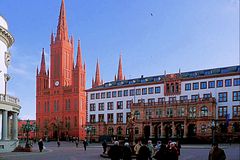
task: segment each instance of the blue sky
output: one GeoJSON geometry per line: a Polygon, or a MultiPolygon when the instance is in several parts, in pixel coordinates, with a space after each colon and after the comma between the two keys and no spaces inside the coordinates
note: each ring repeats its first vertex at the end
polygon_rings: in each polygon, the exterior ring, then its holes
{"type": "MultiPolygon", "coordinates": [[[[99,59],[100,63],[101,78],[106,82],[113,80],[114,76],[117,72],[118,62],[120,52],[122,53],[123,63],[123,71],[127,78],[136,78],[142,75],[147,76],[163,74],[165,69],[169,73],[178,72],[179,68],[183,71],[189,71],[210,68],[235,65],[239,64],[239,0],[131,0],[65,0],[66,9],[69,34],[74,36],[75,42],[75,50],[76,52],[77,41],[80,37],[83,56],[87,66],[87,88],[91,87],[91,79],[95,72],[96,60],[99,59]]],[[[8,88],[8,93],[20,98],[22,107],[20,115],[21,119],[35,119],[35,87],[36,67],[40,65],[41,51],[44,47],[46,51],[46,61],[49,66],[49,56],[50,34],[56,30],[61,0],[40,0],[36,1],[30,0],[0,0],[0,14],[6,18],[9,24],[10,31],[16,39],[11,49],[12,55],[12,63],[9,69],[11,77],[8,88]]]]}

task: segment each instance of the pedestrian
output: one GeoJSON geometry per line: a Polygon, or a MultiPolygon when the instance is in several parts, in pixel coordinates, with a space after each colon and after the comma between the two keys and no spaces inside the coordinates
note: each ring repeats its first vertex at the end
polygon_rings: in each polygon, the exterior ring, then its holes
{"type": "Polygon", "coordinates": [[[165,144],[161,144],[160,148],[153,157],[154,158],[157,160],[167,160],[167,152],[166,145],[165,144]]]}
{"type": "Polygon", "coordinates": [[[117,141],[115,141],[113,146],[112,146],[108,152],[108,154],[111,159],[112,160],[120,160],[120,159],[122,155],[121,150],[119,146],[119,142],[117,141]]]}
{"type": "Polygon", "coordinates": [[[103,154],[107,153],[106,152],[107,146],[106,140],[104,140],[102,144],[103,150],[103,154]]]}
{"type": "Polygon", "coordinates": [[[177,152],[176,142],[171,142],[170,144],[169,142],[169,147],[167,149],[167,159],[170,160],[178,160],[178,150],[177,152]]]}
{"type": "Polygon", "coordinates": [[[86,138],[83,142],[84,148],[85,152],[86,150],[87,142],[86,138]]]}
{"type": "Polygon", "coordinates": [[[177,152],[178,150],[178,155],[180,155],[181,145],[180,141],[178,139],[176,142],[177,152]]]}
{"type": "Polygon", "coordinates": [[[157,143],[155,147],[155,151],[158,151],[160,149],[161,145],[161,141],[157,141],[157,143]]]}
{"type": "Polygon", "coordinates": [[[57,146],[60,147],[60,142],[59,137],[57,141],[57,146]]]}
{"type": "Polygon", "coordinates": [[[147,146],[147,144],[143,144],[140,148],[137,156],[137,160],[148,160],[151,156],[149,149],[147,146]]]}
{"type": "Polygon", "coordinates": [[[229,144],[231,147],[232,140],[231,136],[230,138],[229,136],[229,144]]]}
{"type": "Polygon", "coordinates": [[[43,147],[43,142],[41,138],[38,143],[40,153],[41,151],[42,153],[43,147]]]}
{"type": "Polygon", "coordinates": [[[134,147],[134,151],[137,157],[138,157],[139,151],[142,145],[142,142],[140,138],[137,143],[134,147]]]}
{"type": "Polygon", "coordinates": [[[79,139],[78,138],[75,140],[76,148],[78,148],[79,143],[79,139]]]}
{"type": "Polygon", "coordinates": [[[154,154],[154,148],[151,140],[148,140],[148,145],[147,146],[149,150],[150,153],[149,160],[152,160],[152,158],[154,154]]]}
{"type": "Polygon", "coordinates": [[[131,158],[132,154],[132,151],[128,142],[125,142],[123,149],[123,160],[132,160],[132,156],[131,158]]]}
{"type": "Polygon", "coordinates": [[[226,160],[226,156],[224,150],[220,148],[219,148],[217,143],[213,143],[212,147],[209,153],[208,160],[226,160]]]}

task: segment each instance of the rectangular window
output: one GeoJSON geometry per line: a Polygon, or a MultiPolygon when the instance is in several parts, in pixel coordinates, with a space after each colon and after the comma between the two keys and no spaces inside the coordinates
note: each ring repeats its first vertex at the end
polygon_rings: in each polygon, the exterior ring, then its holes
{"type": "Polygon", "coordinates": [[[104,122],[104,114],[99,114],[98,117],[99,122],[104,122]]]}
{"type": "Polygon", "coordinates": [[[101,95],[101,99],[104,99],[105,97],[105,92],[102,92],[101,95]]]}
{"type": "Polygon", "coordinates": [[[122,91],[118,91],[118,97],[122,97],[122,91]]]}
{"type": "Polygon", "coordinates": [[[227,92],[221,92],[219,93],[218,94],[218,102],[227,102],[227,92]]]}
{"type": "Polygon", "coordinates": [[[126,115],[126,120],[128,123],[131,116],[131,112],[127,112],[126,115]]]}
{"type": "Polygon", "coordinates": [[[240,91],[233,91],[233,101],[240,101],[240,91]]]}
{"type": "Polygon", "coordinates": [[[162,110],[160,109],[156,109],[156,117],[159,118],[162,116],[162,110]]]}
{"type": "Polygon", "coordinates": [[[113,110],[113,102],[108,102],[107,105],[107,109],[109,110],[113,110]]]}
{"type": "Polygon", "coordinates": [[[207,87],[207,82],[201,82],[200,85],[201,90],[202,89],[206,89],[207,87]]]}
{"type": "Polygon", "coordinates": [[[146,119],[151,119],[152,117],[152,110],[150,109],[146,109],[146,119]]]}
{"type": "Polygon", "coordinates": [[[182,102],[186,102],[188,100],[188,96],[186,95],[184,96],[180,96],[180,101],[182,102]]]}
{"type": "Polygon", "coordinates": [[[165,101],[165,97],[161,98],[158,98],[158,102],[160,103],[164,103],[165,101]]]}
{"type": "Polygon", "coordinates": [[[143,88],[142,91],[142,95],[146,95],[147,93],[147,88],[143,88]]]}
{"type": "Polygon", "coordinates": [[[148,103],[151,104],[153,104],[155,102],[155,98],[150,98],[149,100],[148,98],[148,103]]]}
{"type": "Polygon", "coordinates": [[[217,87],[223,87],[223,80],[217,80],[217,87]]]}
{"type": "Polygon", "coordinates": [[[98,104],[99,110],[100,111],[104,111],[104,103],[100,103],[98,104]]]}
{"type": "Polygon", "coordinates": [[[138,103],[145,103],[145,99],[138,99],[138,103]]]}
{"type": "Polygon", "coordinates": [[[209,81],[208,84],[208,88],[215,88],[215,81],[209,81]]]}
{"type": "Polygon", "coordinates": [[[123,113],[117,113],[117,122],[123,122],[123,113]]]}
{"type": "Polygon", "coordinates": [[[96,107],[95,109],[95,103],[91,103],[93,104],[90,104],[90,111],[95,111],[96,107]]]}
{"type": "Polygon", "coordinates": [[[136,89],[136,95],[141,95],[141,89],[136,89]]]}
{"type": "Polygon", "coordinates": [[[96,93],[96,99],[100,99],[100,93],[96,93]]]}
{"type": "Polygon", "coordinates": [[[203,94],[203,99],[206,99],[204,100],[211,98],[211,94],[209,93],[207,94],[203,94]]]}
{"type": "Polygon", "coordinates": [[[195,106],[191,106],[190,108],[189,106],[189,117],[192,118],[196,118],[196,107],[195,106]]]}
{"type": "Polygon", "coordinates": [[[161,92],[161,91],[160,87],[155,87],[155,92],[156,94],[161,92]]]}
{"type": "Polygon", "coordinates": [[[133,100],[128,100],[126,103],[126,108],[129,109],[131,105],[132,101],[133,100]]]}
{"type": "Polygon", "coordinates": [[[123,101],[117,101],[117,109],[123,109],[123,101]]]}
{"type": "Polygon", "coordinates": [[[167,108],[167,117],[173,117],[173,108],[167,108]]]}
{"type": "Polygon", "coordinates": [[[227,114],[227,106],[223,106],[225,107],[218,107],[218,117],[221,118],[225,118],[227,114]]]}
{"type": "Polygon", "coordinates": [[[124,90],[124,96],[128,96],[128,90],[124,90]]]}
{"type": "Polygon", "coordinates": [[[185,91],[187,91],[191,90],[191,83],[186,83],[185,86],[185,91]]]}
{"type": "Polygon", "coordinates": [[[184,115],[184,107],[178,107],[177,111],[178,117],[183,117],[184,115]]]}
{"type": "Polygon", "coordinates": [[[191,95],[191,100],[192,102],[196,102],[199,98],[199,97],[198,93],[197,95],[191,95]]]}
{"type": "Polygon", "coordinates": [[[107,92],[107,98],[111,98],[111,92],[107,92]]]}
{"type": "Polygon", "coordinates": [[[132,89],[130,91],[130,96],[134,96],[135,95],[135,91],[136,90],[132,89]]]}
{"type": "Polygon", "coordinates": [[[199,88],[199,83],[197,82],[195,83],[193,83],[193,90],[198,90],[199,88]]]}
{"type": "Polygon", "coordinates": [[[95,115],[90,115],[90,121],[91,123],[95,123],[96,122],[96,118],[95,115]]]}
{"type": "Polygon", "coordinates": [[[232,79],[226,79],[225,82],[225,87],[229,87],[232,86],[232,79]]]}
{"type": "Polygon", "coordinates": [[[91,100],[95,99],[95,94],[93,92],[90,96],[91,100]]]}
{"type": "Polygon", "coordinates": [[[234,86],[240,86],[240,78],[235,78],[234,81],[234,86]]]}
{"type": "Polygon", "coordinates": [[[113,114],[107,114],[108,122],[113,122],[113,114]]]}
{"type": "Polygon", "coordinates": [[[233,117],[240,117],[240,106],[233,106],[233,117]]]}
{"type": "Polygon", "coordinates": [[[113,98],[116,97],[116,91],[112,91],[112,96],[113,98]]]}
{"type": "Polygon", "coordinates": [[[153,87],[149,87],[148,90],[148,94],[153,94],[153,90],[154,92],[153,87]]]}
{"type": "Polygon", "coordinates": [[[176,101],[176,97],[169,97],[169,103],[174,103],[176,101]]]}

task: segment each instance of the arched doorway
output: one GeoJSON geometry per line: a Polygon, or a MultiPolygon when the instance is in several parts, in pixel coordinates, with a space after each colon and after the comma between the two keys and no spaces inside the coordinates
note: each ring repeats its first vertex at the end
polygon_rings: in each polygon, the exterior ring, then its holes
{"type": "Polygon", "coordinates": [[[167,140],[169,138],[172,137],[172,126],[170,124],[166,124],[165,127],[165,134],[167,140]]]}
{"type": "Polygon", "coordinates": [[[148,125],[144,127],[144,137],[147,141],[149,139],[150,135],[150,126],[148,125]]]}
{"type": "Polygon", "coordinates": [[[184,130],[184,124],[180,123],[176,125],[176,134],[177,138],[183,138],[184,130]]]}
{"type": "Polygon", "coordinates": [[[154,130],[154,137],[157,138],[161,138],[161,125],[155,125],[154,130]]]}
{"type": "Polygon", "coordinates": [[[194,124],[189,124],[188,129],[188,137],[192,137],[196,136],[196,125],[194,124]]]}

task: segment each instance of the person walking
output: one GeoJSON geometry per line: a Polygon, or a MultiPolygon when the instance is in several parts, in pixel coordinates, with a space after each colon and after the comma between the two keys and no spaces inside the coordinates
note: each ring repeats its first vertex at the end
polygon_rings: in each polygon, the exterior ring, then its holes
{"type": "Polygon", "coordinates": [[[119,142],[117,141],[115,141],[113,146],[112,146],[108,152],[108,154],[111,159],[112,160],[120,160],[120,159],[122,155],[121,150],[119,146],[119,142]]]}
{"type": "Polygon", "coordinates": [[[78,138],[75,140],[76,148],[78,148],[79,143],[79,139],[78,138]]]}
{"type": "Polygon", "coordinates": [[[220,148],[219,148],[217,143],[214,143],[212,146],[212,147],[209,153],[208,160],[226,160],[226,156],[224,150],[220,148]]]}
{"type": "Polygon", "coordinates": [[[132,151],[128,142],[125,142],[123,149],[123,160],[132,160],[132,156],[131,158],[132,154],[132,151]]]}
{"type": "Polygon", "coordinates": [[[43,142],[41,138],[38,143],[40,153],[41,151],[42,153],[43,147],[43,142]]]}
{"type": "Polygon", "coordinates": [[[154,148],[151,140],[148,140],[148,145],[147,146],[149,150],[150,153],[149,160],[152,160],[152,158],[155,152],[154,153],[154,148]]]}
{"type": "Polygon", "coordinates": [[[57,141],[57,146],[60,147],[60,142],[59,137],[57,141]]]}
{"type": "Polygon", "coordinates": [[[85,152],[86,150],[87,142],[86,138],[83,142],[84,148],[85,152]]]}
{"type": "Polygon", "coordinates": [[[157,160],[167,160],[167,152],[166,145],[165,144],[161,144],[160,148],[153,157],[154,158],[157,160]]]}
{"type": "Polygon", "coordinates": [[[106,140],[104,140],[102,144],[103,150],[103,154],[107,153],[106,152],[107,146],[106,140]]]}
{"type": "Polygon", "coordinates": [[[139,139],[137,143],[134,147],[134,151],[137,157],[138,157],[139,151],[142,145],[142,141],[139,139]]]}
{"type": "Polygon", "coordinates": [[[149,149],[146,144],[143,144],[140,148],[137,156],[137,160],[149,160],[149,159],[151,156],[149,149]]]}

